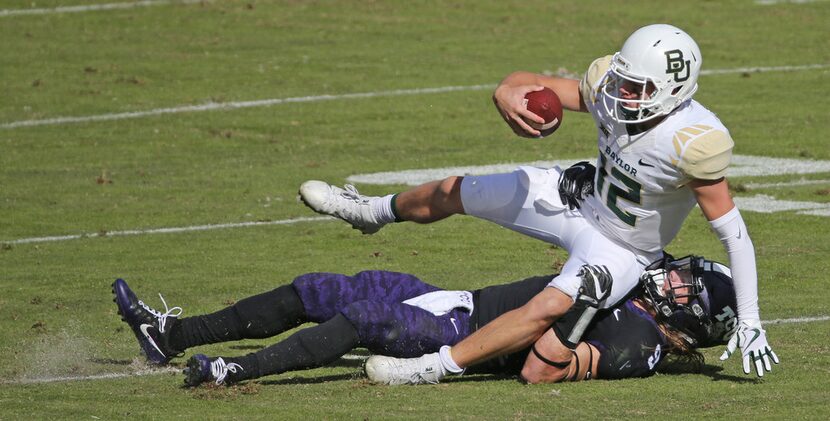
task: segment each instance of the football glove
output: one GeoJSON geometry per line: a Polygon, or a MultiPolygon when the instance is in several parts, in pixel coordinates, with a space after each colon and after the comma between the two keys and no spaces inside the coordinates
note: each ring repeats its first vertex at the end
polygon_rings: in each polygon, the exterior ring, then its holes
{"type": "MultiPolygon", "coordinates": [[[[578,291],[577,297],[571,311],[580,311],[577,309],[581,309],[582,313],[572,326],[570,322],[565,323],[571,330],[563,344],[570,348],[575,349],[587,327],[593,319],[599,308],[604,306],[607,299],[611,292],[613,282],[613,278],[606,266],[602,265],[583,265],[577,275],[581,277],[582,283],[578,291]]],[[[563,331],[567,331],[566,327],[563,331]]]]}
{"type": "Polygon", "coordinates": [[[721,355],[720,360],[723,361],[730,357],[737,347],[740,347],[742,355],[744,374],[750,374],[753,362],[758,376],[762,377],[766,371],[771,371],[771,365],[770,360],[776,364],[779,364],[779,359],[769,346],[763,329],[759,320],[755,319],[753,320],[744,320],[740,321],[734,334],[728,343],[726,351],[721,355]]]}
{"type": "Polygon", "coordinates": [[[586,161],[582,161],[575,164],[563,171],[560,177],[558,188],[559,193],[562,203],[568,206],[570,210],[579,209],[581,201],[594,192],[594,179],[596,167],[586,161]]]}
{"type": "Polygon", "coordinates": [[[583,302],[588,306],[597,308],[601,306],[611,293],[611,289],[613,282],[613,278],[606,266],[602,265],[583,265],[577,275],[582,278],[582,284],[578,291],[577,301],[583,302]]]}

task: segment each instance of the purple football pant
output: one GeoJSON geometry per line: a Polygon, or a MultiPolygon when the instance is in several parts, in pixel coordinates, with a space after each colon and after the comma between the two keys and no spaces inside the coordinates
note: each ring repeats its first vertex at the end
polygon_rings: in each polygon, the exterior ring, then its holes
{"type": "Polygon", "coordinates": [[[438,351],[442,345],[454,345],[469,334],[469,314],[466,310],[456,309],[442,316],[436,316],[426,310],[401,303],[405,300],[441,289],[425,283],[413,275],[386,271],[364,271],[352,276],[329,273],[311,273],[299,276],[292,283],[303,303],[309,321],[323,323],[341,312],[355,327],[359,336],[359,346],[367,348],[374,353],[397,357],[413,357],[438,351]]]}

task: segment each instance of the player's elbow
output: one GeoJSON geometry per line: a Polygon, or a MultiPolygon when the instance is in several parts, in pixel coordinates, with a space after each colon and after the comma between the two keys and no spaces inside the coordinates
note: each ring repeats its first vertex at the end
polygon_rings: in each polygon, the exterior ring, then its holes
{"type": "Polygon", "coordinates": [[[539,370],[527,365],[522,369],[520,376],[523,381],[529,384],[541,384],[561,382],[567,375],[567,370],[557,369],[549,367],[544,370],[539,370]]]}
{"type": "Polygon", "coordinates": [[[537,384],[542,383],[538,374],[532,371],[529,367],[525,366],[522,369],[520,376],[522,381],[529,384],[537,384]]]}

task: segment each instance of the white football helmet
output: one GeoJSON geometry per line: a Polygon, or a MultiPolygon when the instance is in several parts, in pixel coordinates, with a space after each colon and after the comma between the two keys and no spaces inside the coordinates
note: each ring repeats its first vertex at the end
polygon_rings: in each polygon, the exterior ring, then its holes
{"type": "Polygon", "coordinates": [[[607,112],[611,118],[620,123],[629,124],[644,122],[669,113],[693,96],[697,89],[697,82],[702,63],[702,56],[696,42],[684,31],[674,26],[663,24],[654,24],[638,29],[625,42],[621,50],[614,55],[604,81],[602,90],[607,99],[603,101],[607,112]],[[622,98],[619,88],[627,80],[642,88],[639,99],[634,100],[622,98]],[[652,94],[647,94],[647,87],[651,83],[654,87],[652,94]]]}

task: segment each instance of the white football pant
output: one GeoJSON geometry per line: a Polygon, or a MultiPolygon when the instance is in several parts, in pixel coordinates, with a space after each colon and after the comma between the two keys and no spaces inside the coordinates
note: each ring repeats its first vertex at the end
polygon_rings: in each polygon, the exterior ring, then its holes
{"type": "Polygon", "coordinates": [[[558,276],[549,284],[575,299],[582,280],[577,274],[583,265],[605,265],[613,276],[613,284],[610,297],[606,301],[605,309],[610,307],[624,298],[637,285],[644,268],[656,257],[639,255],[630,249],[617,244],[605,236],[585,220],[579,210],[570,211],[561,201],[558,194],[558,182],[562,170],[558,168],[546,169],[524,166],[511,173],[476,176],[465,176],[461,185],[461,199],[466,214],[488,220],[510,229],[558,246],[568,251],[569,257],[558,276]]]}

